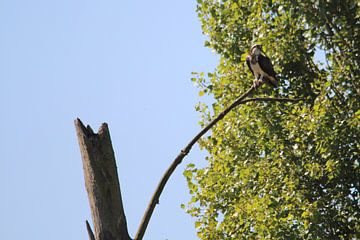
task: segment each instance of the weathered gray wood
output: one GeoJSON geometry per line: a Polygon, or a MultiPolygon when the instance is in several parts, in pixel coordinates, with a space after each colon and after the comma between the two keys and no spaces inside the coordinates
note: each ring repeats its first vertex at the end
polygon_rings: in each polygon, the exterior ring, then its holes
{"type": "MultiPolygon", "coordinates": [[[[129,240],[131,239],[128,233],[126,219],[123,207],[118,177],[116,164],[108,127],[106,123],[102,124],[97,134],[89,126],[85,127],[80,119],[76,119],[75,124],[82,158],[85,182],[85,184],[88,195],[93,222],[95,240],[129,240]]],[[[87,225],[88,231],[91,230],[90,225],[87,225]]]]}

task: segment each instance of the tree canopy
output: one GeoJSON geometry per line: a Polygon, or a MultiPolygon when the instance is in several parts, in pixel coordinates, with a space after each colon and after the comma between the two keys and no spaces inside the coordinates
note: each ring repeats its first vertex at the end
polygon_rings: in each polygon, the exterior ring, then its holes
{"type": "Polygon", "coordinates": [[[272,60],[280,81],[277,89],[264,85],[255,92],[255,96],[270,96],[304,98],[300,103],[251,102],[240,106],[229,114],[211,130],[209,135],[201,139],[200,146],[208,152],[206,167],[199,167],[190,162],[183,174],[187,177],[191,198],[185,210],[197,219],[195,225],[200,239],[341,239],[360,238],[360,205],[359,192],[360,184],[359,149],[360,127],[360,3],[356,0],[307,0],[303,1],[261,0],[198,0],[197,9],[203,32],[209,38],[204,44],[220,55],[220,61],[213,73],[194,73],[193,81],[199,86],[200,95],[210,95],[214,100],[213,104],[199,103],[196,108],[201,114],[200,124],[203,126],[251,86],[253,77],[244,62],[250,46],[255,43],[261,43],[265,52],[272,60]]]}

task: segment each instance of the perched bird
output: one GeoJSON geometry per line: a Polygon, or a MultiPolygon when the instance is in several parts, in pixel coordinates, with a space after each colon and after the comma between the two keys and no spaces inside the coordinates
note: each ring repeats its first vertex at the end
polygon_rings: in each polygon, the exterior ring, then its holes
{"type": "Polygon", "coordinates": [[[258,44],[256,44],[251,47],[250,52],[250,56],[249,54],[246,58],[246,62],[255,79],[253,83],[255,88],[259,86],[265,81],[271,84],[272,86],[277,87],[278,81],[277,77],[270,59],[262,53],[262,45],[258,44]]]}

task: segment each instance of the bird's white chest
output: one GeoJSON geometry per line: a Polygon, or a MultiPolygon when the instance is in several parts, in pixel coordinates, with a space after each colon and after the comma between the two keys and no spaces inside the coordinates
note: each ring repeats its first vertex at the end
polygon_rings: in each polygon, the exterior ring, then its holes
{"type": "Polygon", "coordinates": [[[254,63],[256,64],[251,63],[251,68],[256,76],[260,75],[263,76],[267,76],[267,75],[261,68],[258,62],[254,63]]]}

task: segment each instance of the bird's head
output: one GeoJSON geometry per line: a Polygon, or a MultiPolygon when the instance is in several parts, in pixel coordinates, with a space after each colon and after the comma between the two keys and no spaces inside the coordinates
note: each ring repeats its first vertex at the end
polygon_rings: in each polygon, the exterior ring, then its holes
{"type": "Polygon", "coordinates": [[[261,54],[262,49],[262,45],[260,44],[255,44],[251,47],[250,51],[250,55],[253,56],[257,56],[261,54]]]}

